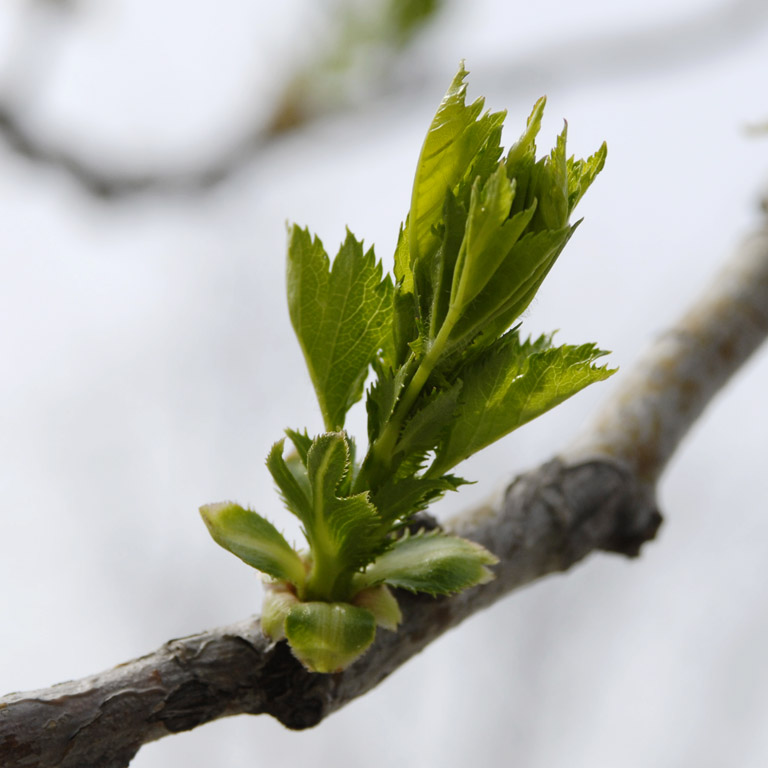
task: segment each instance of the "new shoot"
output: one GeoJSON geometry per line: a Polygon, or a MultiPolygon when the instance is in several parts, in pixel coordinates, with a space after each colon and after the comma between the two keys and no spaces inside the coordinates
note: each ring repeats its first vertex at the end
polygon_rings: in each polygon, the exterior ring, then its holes
{"type": "Polygon", "coordinates": [[[566,156],[566,128],[550,152],[537,160],[535,143],[545,104],[543,97],[535,105],[520,138],[505,154],[500,143],[505,112],[483,112],[483,99],[466,105],[466,72],[461,65],[429,128],[417,165],[409,214],[398,235],[393,276],[383,275],[381,263],[350,232],[332,263],[320,240],[296,225],[290,229],[288,246],[287,289],[290,318],[303,351],[325,425],[324,433],[310,437],[306,431],[286,430],[291,450],[279,439],[266,461],[287,509],[299,518],[309,548],[297,552],[276,528],[256,512],[230,502],[205,505],[200,512],[216,542],[267,576],[261,629],[275,641],[286,639],[296,657],[310,670],[327,674],[346,668],[371,646],[378,627],[395,632],[401,617],[395,589],[446,596],[489,581],[497,557],[478,544],[440,531],[414,530],[414,515],[466,482],[451,471],[465,459],[597,381],[608,378],[614,371],[594,363],[605,354],[593,344],[554,346],[551,334],[524,340],[516,324],[577,227],[571,213],[605,163],[606,145],[585,161],[566,156]],[[368,420],[367,453],[358,460],[353,439],[343,430],[348,410],[365,395],[368,420]],[[372,369],[375,381],[364,394],[364,384],[372,369]]]}

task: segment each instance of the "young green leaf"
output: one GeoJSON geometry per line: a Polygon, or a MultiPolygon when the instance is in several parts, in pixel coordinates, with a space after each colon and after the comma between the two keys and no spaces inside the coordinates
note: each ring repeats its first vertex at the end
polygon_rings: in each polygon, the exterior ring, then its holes
{"type": "Polygon", "coordinates": [[[531,182],[536,163],[536,146],[535,141],[541,126],[544,109],[546,105],[546,97],[541,97],[535,104],[532,111],[527,120],[526,129],[518,140],[510,149],[505,160],[508,178],[516,181],[516,194],[511,213],[513,215],[531,206],[535,201],[535,197],[531,182]]]}
{"type": "Polygon", "coordinates": [[[416,513],[425,509],[429,504],[443,496],[446,492],[457,490],[459,486],[469,482],[450,474],[439,478],[426,478],[419,476],[414,476],[397,479],[390,479],[372,494],[371,500],[379,512],[384,524],[390,526],[401,520],[405,521],[416,513]]]}
{"type": "Polygon", "coordinates": [[[533,189],[538,203],[536,213],[531,224],[532,230],[556,230],[567,224],[569,215],[567,165],[565,150],[566,146],[567,124],[557,139],[556,144],[551,153],[540,160],[536,165],[532,180],[533,189]]]}
{"type": "Polygon", "coordinates": [[[281,497],[287,509],[293,513],[302,523],[306,532],[310,536],[314,522],[314,518],[311,489],[307,480],[305,471],[297,475],[297,466],[292,467],[283,459],[284,438],[274,443],[268,455],[266,464],[280,492],[281,497]]]}
{"type": "Polygon", "coordinates": [[[285,621],[289,612],[300,600],[293,590],[287,588],[284,582],[277,581],[275,582],[265,582],[264,587],[264,596],[260,621],[262,630],[267,637],[276,642],[285,638],[285,621]]]}
{"type": "Polygon", "coordinates": [[[435,461],[428,471],[428,476],[439,476],[466,458],[562,402],[590,384],[608,378],[616,370],[593,365],[595,361],[606,353],[593,345],[551,347],[551,337],[545,336],[521,344],[517,332],[510,332],[493,344],[463,375],[462,399],[445,442],[439,448],[435,461]]]}
{"type": "Polygon", "coordinates": [[[405,224],[400,226],[394,257],[394,266],[393,270],[395,281],[401,292],[408,293],[412,293],[414,288],[413,283],[413,276],[410,265],[409,219],[407,218],[405,224]]]}
{"type": "Polygon", "coordinates": [[[312,443],[312,438],[310,438],[306,430],[302,432],[290,429],[285,429],[285,433],[293,444],[300,462],[306,467],[307,459],[307,455],[312,443]]]}
{"type": "Polygon", "coordinates": [[[366,492],[342,498],[337,495],[337,491],[349,469],[349,446],[343,433],[325,433],[314,440],[307,457],[307,470],[312,492],[313,510],[311,524],[305,528],[312,549],[313,563],[307,587],[311,599],[333,600],[346,593],[352,573],[372,561],[387,545],[382,539],[381,521],[376,509],[370,502],[366,492]]]}
{"type": "Polygon", "coordinates": [[[311,672],[332,673],[345,668],[362,655],[373,642],[376,630],[376,621],[372,611],[347,603],[307,602],[297,604],[289,611],[285,621],[285,633],[294,654],[311,672]]]}
{"type": "MultiPolygon", "coordinates": [[[[491,135],[501,127],[506,112],[488,113],[480,117],[485,99],[479,99],[469,106],[465,106],[467,72],[462,64],[459,70],[441,103],[429,129],[419,159],[412,194],[411,208],[408,221],[410,254],[410,268],[418,260],[426,257],[437,247],[438,241],[433,228],[439,223],[447,192],[456,188],[491,135]]],[[[400,264],[401,273],[407,274],[408,266],[400,264]]]]}
{"type": "MultiPolygon", "coordinates": [[[[494,341],[509,328],[528,306],[573,233],[575,226],[567,226],[558,230],[544,230],[535,234],[529,233],[515,243],[482,291],[464,308],[452,331],[454,342],[474,338],[480,331],[488,341],[494,341]]],[[[522,212],[517,216],[524,216],[527,212],[522,212]]]]}
{"type": "Polygon", "coordinates": [[[498,559],[483,547],[471,541],[437,532],[424,534],[406,535],[396,541],[392,547],[355,579],[358,585],[371,586],[381,583],[415,592],[424,592],[434,595],[455,593],[474,585],[486,583],[494,577],[488,566],[497,563],[498,559]]]}
{"type": "Polygon", "coordinates": [[[585,160],[576,160],[572,157],[568,159],[567,163],[569,211],[573,210],[604,166],[607,154],[607,147],[604,142],[596,153],[585,160]]]}
{"type": "Polygon", "coordinates": [[[434,340],[445,321],[451,304],[451,298],[457,278],[457,265],[466,235],[468,215],[465,205],[450,192],[446,196],[443,212],[444,223],[441,243],[433,259],[428,277],[428,287],[419,285],[418,289],[423,325],[429,328],[429,339],[434,340]]]}
{"type": "Polygon", "coordinates": [[[369,366],[377,352],[391,336],[393,288],[388,276],[382,280],[382,269],[371,249],[364,254],[362,244],[349,232],[332,266],[319,238],[312,239],[307,231],[295,226],[291,230],[288,252],[287,283],[289,311],[292,323],[303,351],[327,429],[332,431],[343,427],[347,410],[361,398],[369,366]]]}
{"type": "Polygon", "coordinates": [[[378,376],[376,381],[371,385],[366,398],[366,405],[368,420],[368,432],[369,442],[373,443],[387,424],[391,417],[396,403],[401,393],[406,380],[404,367],[400,367],[396,375],[391,367],[386,368],[375,366],[378,376]]]}
{"type": "Polygon", "coordinates": [[[305,574],[304,565],[298,555],[273,525],[257,513],[230,502],[204,505],[200,510],[201,515],[211,535],[217,543],[237,556],[249,565],[275,578],[287,581],[295,585],[299,590],[303,589],[305,574]]]}
{"type": "Polygon", "coordinates": [[[369,610],[374,616],[377,625],[391,631],[396,631],[397,627],[402,620],[402,614],[396,599],[386,585],[381,584],[376,586],[364,589],[357,593],[352,601],[354,605],[369,610]]]}
{"type": "Polygon", "coordinates": [[[526,167],[528,163],[535,161],[536,144],[535,140],[540,130],[544,109],[546,105],[546,97],[542,96],[537,100],[526,122],[526,129],[517,141],[510,147],[506,160],[506,166],[511,177],[517,177],[522,169],[526,167]]]}
{"type": "Polygon", "coordinates": [[[498,170],[481,189],[478,183],[473,188],[465,235],[454,276],[451,297],[451,306],[458,313],[481,292],[494,277],[499,266],[509,257],[510,251],[521,236],[531,220],[536,208],[535,204],[511,217],[510,212],[515,193],[515,183],[508,181],[504,168],[500,165],[498,170]]]}
{"type": "Polygon", "coordinates": [[[412,418],[405,424],[395,447],[396,454],[400,454],[395,461],[395,467],[402,461],[414,457],[421,457],[427,452],[435,448],[453,420],[461,392],[461,380],[449,388],[437,389],[415,406],[412,418]]]}

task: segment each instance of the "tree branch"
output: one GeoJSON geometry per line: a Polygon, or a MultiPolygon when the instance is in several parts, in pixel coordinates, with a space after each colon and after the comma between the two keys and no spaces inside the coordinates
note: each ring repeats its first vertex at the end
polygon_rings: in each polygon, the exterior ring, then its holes
{"type": "MultiPolygon", "coordinates": [[[[35,164],[63,172],[89,194],[108,203],[144,193],[204,195],[261,157],[279,138],[332,112],[342,112],[359,103],[361,90],[367,94],[366,100],[392,96],[395,90],[399,98],[424,87],[424,78],[414,78],[412,71],[395,81],[387,75],[387,67],[372,66],[364,88],[334,81],[334,69],[324,60],[325,52],[321,49],[308,65],[289,78],[270,115],[258,113],[229,146],[223,146],[197,166],[167,170],[149,168],[138,173],[123,173],[99,161],[89,159],[80,146],[68,145],[31,127],[14,100],[0,99],[0,139],[13,151],[35,164]]],[[[674,22],[603,34],[570,42],[559,40],[517,60],[505,61],[491,76],[509,93],[517,79],[509,76],[525,72],[525,82],[568,85],[663,71],[697,62],[742,46],[764,26],[768,17],[764,0],[731,0],[674,22]]]]}
{"type": "Polygon", "coordinates": [[[448,523],[447,528],[482,543],[501,557],[494,581],[451,598],[400,595],[404,621],[398,633],[380,631],[372,649],[351,667],[335,675],[310,674],[294,659],[285,643],[272,644],[262,635],[256,618],[168,643],[155,652],[95,676],[28,693],[14,693],[0,699],[0,763],[6,768],[33,766],[41,768],[123,768],[143,744],[227,715],[269,713],[291,728],[308,728],[374,686],[443,632],[517,588],[547,574],[565,570],[594,550],[610,550],[634,557],[662,522],[655,503],[654,483],[677,444],[716,392],[768,334],[768,227],[764,226],[737,254],[735,260],[673,330],[659,338],[600,418],[596,427],[559,458],[514,480],[500,504],[483,506],[448,523]]]}
{"type": "Polygon", "coordinates": [[[186,170],[162,172],[149,171],[137,174],[122,174],[105,169],[81,156],[77,152],[62,146],[28,128],[19,113],[9,105],[0,103],[0,136],[15,153],[34,163],[62,171],[93,197],[111,201],[135,195],[158,191],[167,194],[191,194],[208,192],[232,176],[257,157],[267,144],[276,137],[257,128],[242,136],[237,143],[224,149],[203,167],[186,170]]]}
{"type": "Polygon", "coordinates": [[[565,452],[572,460],[594,455],[613,457],[642,479],[655,483],[685,434],[717,392],[762,343],[768,333],[768,225],[764,224],[741,247],[715,278],[709,287],[675,326],[660,336],[624,379],[622,385],[613,398],[603,406],[592,426],[565,452]]]}
{"type": "Polygon", "coordinates": [[[494,582],[448,599],[398,594],[405,621],[397,633],[380,631],[374,647],[358,662],[338,675],[309,674],[292,655],[284,642],[272,644],[263,636],[256,617],[232,625],[167,643],[158,651],[99,675],[36,692],[9,695],[0,700],[0,763],[6,768],[26,766],[73,768],[115,768],[127,765],[142,744],[228,715],[269,713],[291,728],[313,727],[329,714],[369,690],[443,632],[511,590],[552,571],[565,570],[593,549],[610,548],[636,555],[640,542],[653,536],[660,519],[652,503],[625,472],[610,463],[594,462],[571,467],[556,461],[516,480],[507,492],[504,505],[498,510],[484,509],[463,532],[493,549],[502,558],[494,582]]]}

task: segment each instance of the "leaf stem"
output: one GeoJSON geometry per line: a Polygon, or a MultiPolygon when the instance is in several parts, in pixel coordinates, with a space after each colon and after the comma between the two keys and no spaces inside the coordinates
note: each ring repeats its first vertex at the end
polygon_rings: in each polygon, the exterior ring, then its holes
{"type": "Polygon", "coordinates": [[[451,304],[444,322],[426,354],[421,360],[402,397],[397,404],[391,417],[382,431],[371,447],[370,455],[371,463],[371,470],[368,474],[370,480],[377,480],[391,474],[393,456],[402,427],[413,406],[443,354],[454,326],[459,318],[460,312],[456,310],[456,304],[451,304]]]}

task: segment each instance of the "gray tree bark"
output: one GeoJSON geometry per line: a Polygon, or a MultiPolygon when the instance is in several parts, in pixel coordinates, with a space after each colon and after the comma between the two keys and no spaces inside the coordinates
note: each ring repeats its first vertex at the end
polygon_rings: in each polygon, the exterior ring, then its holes
{"type": "Polygon", "coordinates": [[[120,768],[127,766],[142,744],[234,714],[270,714],[290,728],[305,729],[369,690],[443,632],[517,588],[547,574],[566,570],[593,551],[607,550],[635,557],[643,543],[653,538],[661,522],[655,499],[655,483],[678,444],[714,395],[768,335],[768,226],[764,225],[737,252],[733,260],[689,312],[654,343],[598,417],[595,424],[557,458],[513,481],[500,502],[490,503],[456,517],[444,527],[484,544],[500,558],[495,581],[450,598],[398,595],[405,619],[397,633],[380,631],[372,649],[351,667],[335,675],[310,674],[294,659],[285,643],[271,643],[263,636],[256,616],[219,629],[168,642],[157,651],[98,675],[27,693],[12,693],[0,699],[0,764],[5,768],[120,768]]]}

